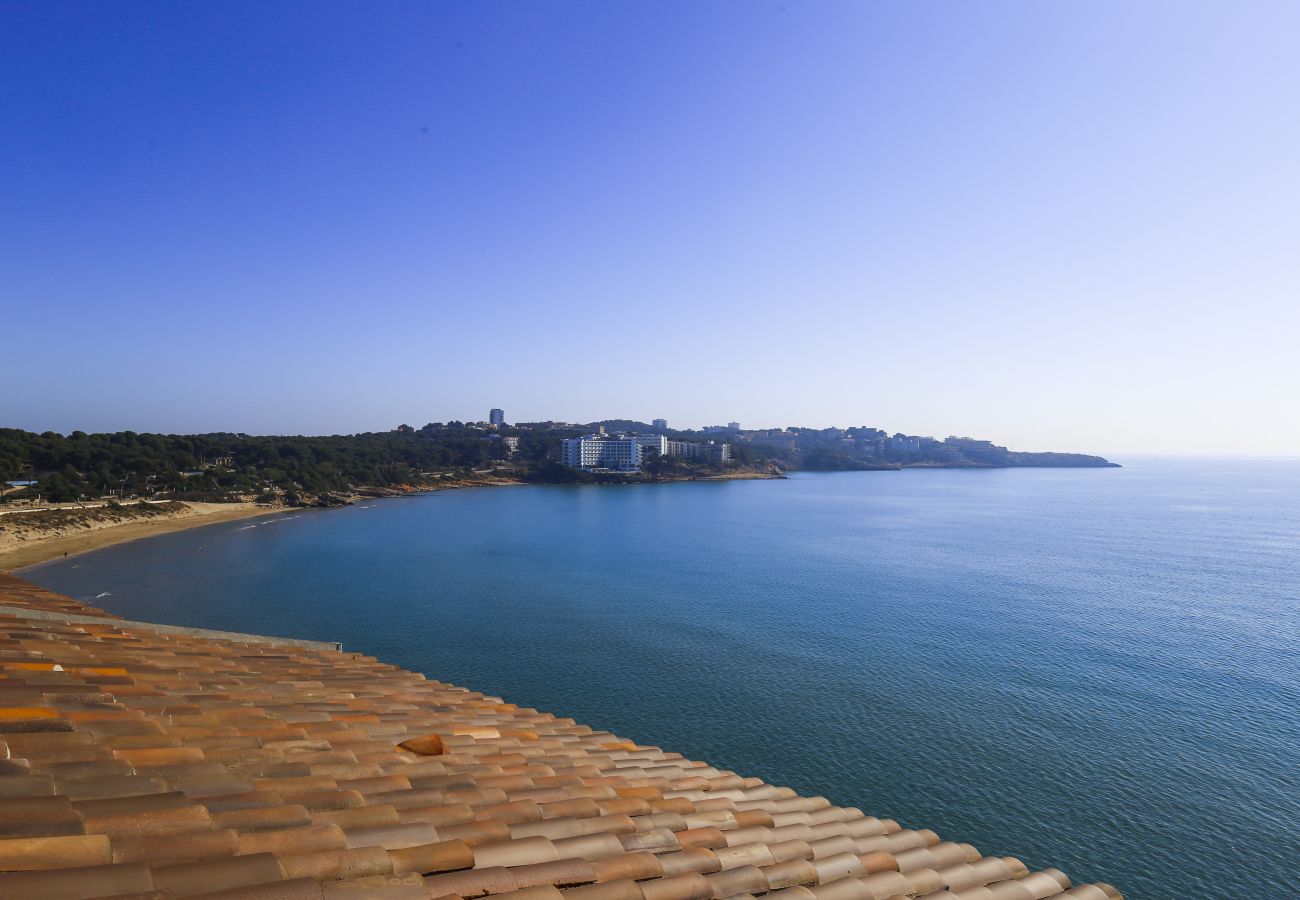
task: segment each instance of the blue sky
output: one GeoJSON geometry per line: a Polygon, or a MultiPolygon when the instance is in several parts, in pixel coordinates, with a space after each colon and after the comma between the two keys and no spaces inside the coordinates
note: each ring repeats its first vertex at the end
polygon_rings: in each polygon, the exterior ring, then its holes
{"type": "Polygon", "coordinates": [[[914,433],[986,436],[1020,449],[1299,452],[1300,328],[1300,4],[1159,2],[207,3],[46,3],[0,3],[0,303],[4,332],[0,425],[47,429],[337,433],[478,417],[501,405],[511,420],[663,416],[682,427],[736,420],[747,426],[866,424],[914,433]]]}

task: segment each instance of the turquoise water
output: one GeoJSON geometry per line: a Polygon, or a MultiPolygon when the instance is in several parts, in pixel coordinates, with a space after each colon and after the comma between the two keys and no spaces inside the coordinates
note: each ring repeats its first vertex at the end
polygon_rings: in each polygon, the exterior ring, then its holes
{"type": "Polygon", "coordinates": [[[1109,880],[1135,900],[1297,896],[1300,857],[1300,462],[1135,460],[1110,470],[932,470],[798,475],[785,482],[688,483],[629,487],[519,487],[457,491],[205,528],[113,548],[27,571],[28,578],[128,617],[333,640],[414,669],[580,720],[979,846],[984,853],[1017,855],[1033,868],[1056,864],[1077,880],[1109,880]]]}

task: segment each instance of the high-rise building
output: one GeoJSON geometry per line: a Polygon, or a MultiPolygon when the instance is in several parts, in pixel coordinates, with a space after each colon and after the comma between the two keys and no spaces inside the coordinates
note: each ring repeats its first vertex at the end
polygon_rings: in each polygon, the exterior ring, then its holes
{"type": "Polygon", "coordinates": [[[664,435],[660,434],[643,435],[634,435],[640,451],[640,461],[644,463],[646,450],[652,450],[656,456],[663,456],[667,455],[667,450],[668,440],[664,435]]]}
{"type": "Polygon", "coordinates": [[[736,431],[740,430],[740,424],[734,421],[728,423],[727,428],[732,430],[736,430],[736,431]]]}
{"type": "Polygon", "coordinates": [[[666,431],[668,427],[667,419],[657,418],[652,421],[652,425],[655,430],[666,431]]]}
{"type": "Polygon", "coordinates": [[[704,446],[704,458],[710,464],[716,466],[724,466],[730,463],[732,458],[731,453],[731,445],[728,443],[715,443],[711,441],[704,446]]]}
{"type": "Polygon", "coordinates": [[[661,434],[622,434],[615,436],[591,434],[585,436],[563,440],[562,445],[562,462],[571,467],[592,470],[611,470],[625,473],[638,471],[648,457],[676,457],[705,461],[716,466],[723,466],[731,462],[731,444],[711,442],[705,443],[673,441],[661,434]]]}
{"type": "Polygon", "coordinates": [[[642,448],[635,437],[616,438],[593,434],[563,441],[563,462],[570,467],[588,469],[607,469],[624,472],[634,472],[639,470],[642,454],[642,448]]]}
{"type": "Polygon", "coordinates": [[[706,443],[665,440],[660,455],[696,460],[704,460],[714,465],[725,465],[732,460],[730,443],[718,443],[710,440],[706,443]]]}
{"type": "Polygon", "coordinates": [[[503,409],[496,408],[490,409],[489,418],[489,424],[496,426],[501,426],[505,424],[503,409]]]}

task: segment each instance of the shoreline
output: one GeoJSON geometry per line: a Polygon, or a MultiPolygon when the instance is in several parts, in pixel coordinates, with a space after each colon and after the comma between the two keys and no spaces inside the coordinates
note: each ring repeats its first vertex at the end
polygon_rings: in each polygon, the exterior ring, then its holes
{"type": "Polygon", "coordinates": [[[784,480],[788,475],[783,472],[779,474],[768,472],[746,471],[737,471],[705,476],[689,480],[708,481],[758,480],[784,480]]]}
{"type": "Polygon", "coordinates": [[[186,503],[194,511],[158,519],[141,520],[78,530],[67,534],[55,534],[12,543],[0,549],[0,573],[15,574],[44,563],[89,552],[118,544],[207,525],[287,512],[285,507],[268,507],[242,503],[186,503]]]}
{"type": "Polygon", "coordinates": [[[183,501],[190,511],[162,518],[137,520],[91,528],[80,529],[68,534],[51,534],[0,545],[0,574],[19,574],[39,565],[120,544],[214,524],[285,513],[342,508],[357,502],[410,497],[469,487],[521,484],[513,481],[484,481],[480,482],[460,482],[399,492],[358,495],[354,501],[337,506],[263,506],[250,503],[223,503],[183,501]]]}
{"type": "MultiPolygon", "coordinates": [[[[262,506],[250,503],[219,503],[186,501],[187,512],[162,518],[137,520],[81,529],[65,534],[58,533],[5,542],[0,537],[0,574],[17,574],[42,564],[116,545],[213,524],[311,509],[312,507],[262,506]]],[[[360,493],[355,500],[374,500],[416,496],[469,487],[487,487],[543,483],[509,479],[494,479],[479,481],[460,480],[435,486],[380,493],[360,493]]],[[[790,474],[747,470],[700,477],[671,477],[638,483],[658,484],[687,481],[783,480],[790,474]]],[[[1044,468],[1031,466],[962,466],[915,464],[874,469],[812,469],[791,471],[826,472],[862,471],[899,471],[911,468],[927,469],[946,468],[1044,468]]],[[[1096,468],[1120,467],[1114,463],[1096,468]]]]}

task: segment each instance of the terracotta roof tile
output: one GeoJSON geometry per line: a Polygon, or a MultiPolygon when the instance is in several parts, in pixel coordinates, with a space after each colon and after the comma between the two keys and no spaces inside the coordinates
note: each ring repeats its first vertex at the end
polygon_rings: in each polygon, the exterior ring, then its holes
{"type": "Polygon", "coordinates": [[[310,812],[312,824],[335,824],[347,830],[365,827],[400,824],[401,820],[397,811],[392,805],[360,805],[349,808],[310,812]]]}
{"type": "Polygon", "coordinates": [[[0,799],[0,839],[14,835],[40,837],[76,835],[85,833],[81,817],[71,806],[66,797],[46,797],[0,799]]]}
{"type": "Polygon", "coordinates": [[[574,888],[565,892],[565,896],[571,900],[645,900],[641,890],[636,881],[628,879],[622,879],[613,881],[574,888]]]}
{"type": "Polygon", "coordinates": [[[667,876],[637,884],[644,900],[710,900],[713,896],[712,886],[707,877],[696,873],[689,873],[681,875],[667,876]]]}
{"type": "Polygon", "coordinates": [[[169,863],[188,862],[236,855],[239,851],[238,833],[233,830],[212,830],[191,832],[161,837],[153,836],[118,839],[112,842],[112,863],[142,862],[154,865],[169,863]]]}
{"type": "Polygon", "coordinates": [[[466,898],[482,896],[488,894],[497,894],[517,890],[519,886],[510,870],[504,866],[503,867],[479,868],[428,876],[423,881],[430,897],[440,897],[450,895],[458,895],[466,898]]]}
{"type": "Polygon", "coordinates": [[[194,896],[303,900],[508,897],[512,900],[876,900],[913,896],[933,900],[1038,900],[1050,897],[1117,900],[1109,885],[1072,887],[1057,869],[1033,873],[1011,858],[982,858],[974,848],[810,797],[543,713],[323,645],[244,636],[220,637],[123,621],[10,577],[0,576],[0,898],[133,897],[144,900],[194,896]]]}
{"type": "Polygon", "coordinates": [[[347,847],[370,846],[383,846],[391,849],[406,848],[440,842],[437,830],[430,824],[423,822],[410,822],[347,828],[345,834],[347,847]]]}
{"type": "Polygon", "coordinates": [[[473,867],[475,860],[474,851],[465,843],[455,840],[391,849],[388,853],[394,873],[416,872],[422,874],[431,874],[473,867]]]}
{"type": "MultiPolygon", "coordinates": [[[[211,813],[211,820],[214,827],[235,829],[247,833],[271,829],[280,829],[309,826],[314,823],[311,814],[302,804],[282,804],[271,806],[244,806],[211,813]]],[[[253,792],[266,794],[268,800],[280,800],[279,795],[266,792],[253,792]]],[[[232,795],[239,797],[248,797],[252,800],[252,795],[232,795]]],[[[212,801],[208,801],[208,808],[213,809],[212,801]]]]}
{"type": "Polygon", "coordinates": [[[59,780],[58,793],[66,795],[75,800],[84,800],[126,797],[169,792],[173,789],[164,780],[134,774],[99,777],[82,780],[59,780]]]}
{"type": "Polygon", "coordinates": [[[623,847],[617,836],[609,833],[599,833],[555,840],[553,842],[561,858],[580,858],[589,860],[600,859],[620,855],[625,852],[623,847]]]}
{"type": "Polygon", "coordinates": [[[310,877],[320,881],[347,879],[373,875],[392,874],[394,868],[390,853],[381,847],[364,847],[355,849],[321,851],[280,857],[280,861],[287,876],[291,878],[310,877]]]}
{"type": "Polygon", "coordinates": [[[748,865],[711,874],[704,876],[712,889],[713,897],[719,900],[739,894],[765,893],[769,888],[767,877],[762,869],[754,865],[748,865]]]}
{"type": "Polygon", "coordinates": [[[594,876],[593,881],[604,882],[626,879],[641,880],[663,876],[666,871],[661,857],[646,851],[633,851],[614,856],[605,857],[589,861],[589,867],[594,876]]]}
{"type": "Polygon", "coordinates": [[[283,869],[275,855],[267,852],[258,852],[239,855],[227,858],[158,866],[151,868],[152,888],[173,891],[179,895],[241,887],[283,880],[283,869]]]}
{"type": "Polygon", "coordinates": [[[297,854],[348,848],[347,836],[342,829],[334,825],[306,825],[306,826],[250,832],[241,832],[239,837],[240,853],[273,853],[277,855],[297,854]]]}
{"type": "Polygon", "coordinates": [[[323,900],[325,895],[321,885],[313,878],[303,878],[272,883],[246,886],[194,895],[197,900],[323,900]]]}
{"type": "Polygon", "coordinates": [[[658,858],[664,870],[664,875],[671,876],[692,872],[699,873],[710,873],[720,871],[722,867],[719,859],[714,851],[703,848],[695,848],[674,853],[661,854],[658,858]]]}
{"type": "Polygon", "coordinates": [[[9,900],[79,900],[151,890],[153,882],[149,868],[139,864],[78,866],[75,862],[67,862],[62,868],[39,871],[18,871],[0,872],[0,895],[9,900]]]}

